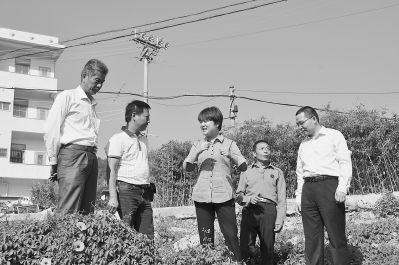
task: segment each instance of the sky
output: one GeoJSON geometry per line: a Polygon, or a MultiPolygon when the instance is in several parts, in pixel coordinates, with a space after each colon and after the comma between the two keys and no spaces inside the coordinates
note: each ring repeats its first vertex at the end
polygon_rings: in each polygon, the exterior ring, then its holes
{"type": "MultiPolygon", "coordinates": [[[[352,109],[361,104],[368,109],[385,110],[389,113],[399,113],[398,95],[399,71],[399,2],[395,0],[289,0],[284,2],[207,20],[151,32],[154,36],[163,37],[171,46],[161,52],[149,66],[149,96],[167,96],[185,94],[228,94],[229,86],[235,86],[236,95],[276,102],[323,107],[329,104],[332,108],[344,111],[352,109]],[[364,94],[376,93],[397,92],[388,94],[364,94]]],[[[61,42],[79,36],[128,27],[146,30],[175,23],[173,22],[144,27],[137,26],[148,23],[241,2],[245,0],[202,0],[134,1],[130,0],[110,1],[100,0],[70,1],[44,0],[39,1],[19,0],[3,0],[1,6],[0,27],[59,37],[61,42]]],[[[105,62],[110,70],[102,91],[143,93],[143,63],[138,60],[142,49],[127,37],[98,44],[66,49],[56,63],[56,75],[59,89],[71,89],[79,85],[81,68],[90,58],[97,58],[105,62]]],[[[195,140],[201,138],[197,116],[204,107],[218,106],[227,118],[230,104],[229,98],[205,98],[196,97],[171,100],[150,100],[151,110],[151,122],[149,128],[149,137],[151,148],[157,148],[171,140],[195,140]]],[[[124,125],[124,108],[128,102],[140,98],[136,96],[97,94],[97,111],[101,119],[99,146],[101,151],[109,138],[124,125]]],[[[294,123],[297,108],[237,99],[238,111],[236,126],[244,121],[264,117],[275,123],[294,123]]],[[[193,17],[198,18],[261,4],[269,1],[258,0],[251,3],[193,17]]],[[[128,34],[131,29],[65,44],[71,44],[128,34]]],[[[98,155],[105,157],[102,150],[98,155]]]]}

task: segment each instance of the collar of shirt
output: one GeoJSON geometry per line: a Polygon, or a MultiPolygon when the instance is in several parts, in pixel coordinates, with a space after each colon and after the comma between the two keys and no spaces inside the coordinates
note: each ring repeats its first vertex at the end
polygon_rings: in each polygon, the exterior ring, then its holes
{"type": "Polygon", "coordinates": [[[266,166],[261,163],[257,161],[258,162],[254,162],[251,166],[251,168],[255,168],[254,167],[261,169],[265,169],[269,168],[274,169],[276,168],[273,164],[269,163],[270,164],[266,166]]]}
{"type": "Polygon", "coordinates": [[[122,126],[121,129],[123,131],[128,135],[131,137],[135,137],[139,138],[140,137],[144,137],[145,135],[146,134],[142,132],[141,131],[138,135],[134,133],[127,129],[127,126],[122,126]]]}
{"type": "Polygon", "coordinates": [[[97,105],[97,101],[94,98],[94,97],[89,98],[81,86],[79,85],[76,89],[76,91],[80,99],[85,99],[89,101],[93,106],[97,105]]]}
{"type": "Polygon", "coordinates": [[[325,135],[327,134],[327,130],[326,127],[322,126],[321,127],[318,133],[313,136],[308,136],[308,140],[312,139],[316,139],[321,135],[325,135]]]}
{"type": "MultiPolygon", "coordinates": [[[[219,141],[220,143],[224,143],[223,142],[225,138],[222,134],[219,134],[218,136],[211,141],[209,141],[213,144],[215,144],[216,141],[219,141]]],[[[207,141],[206,137],[204,140],[207,141]]]]}

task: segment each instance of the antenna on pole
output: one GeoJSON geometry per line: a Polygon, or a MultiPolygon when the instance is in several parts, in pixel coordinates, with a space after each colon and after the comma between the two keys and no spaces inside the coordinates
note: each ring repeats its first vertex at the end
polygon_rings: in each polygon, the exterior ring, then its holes
{"type": "Polygon", "coordinates": [[[135,28],[133,38],[129,41],[133,41],[141,46],[142,50],[139,59],[141,61],[143,61],[144,67],[144,80],[143,93],[144,99],[148,104],[148,64],[152,62],[157,55],[161,49],[166,49],[169,47],[169,43],[165,42],[162,38],[156,37],[145,32],[138,32],[135,28]]]}
{"type": "Polygon", "coordinates": [[[229,118],[231,122],[231,126],[235,126],[235,120],[237,116],[238,111],[238,107],[236,103],[233,107],[233,105],[236,98],[235,91],[235,90],[234,86],[230,86],[229,89],[230,104],[229,113],[229,118]]]}

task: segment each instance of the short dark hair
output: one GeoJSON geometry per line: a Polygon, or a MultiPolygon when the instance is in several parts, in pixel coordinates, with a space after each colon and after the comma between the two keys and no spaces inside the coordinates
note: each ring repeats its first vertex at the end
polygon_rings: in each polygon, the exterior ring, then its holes
{"type": "Polygon", "coordinates": [[[260,143],[266,143],[269,147],[270,149],[270,144],[267,140],[263,139],[262,139],[255,141],[252,147],[252,151],[255,152],[256,150],[257,145],[260,143]]]}
{"type": "Polygon", "coordinates": [[[299,115],[301,113],[305,113],[305,116],[308,118],[315,117],[317,121],[318,122],[319,122],[319,118],[318,114],[314,108],[309,106],[303,106],[305,107],[301,107],[296,113],[296,115],[299,115]]]}
{"type": "Polygon", "coordinates": [[[223,115],[219,108],[213,106],[203,109],[198,115],[198,121],[201,122],[212,121],[218,125],[219,132],[221,130],[223,121],[223,115]]]}
{"type": "Polygon", "coordinates": [[[101,61],[97,59],[90,59],[85,65],[81,73],[81,79],[82,81],[84,77],[88,75],[92,75],[97,71],[101,72],[102,74],[107,75],[108,73],[108,69],[106,65],[101,61]]]}
{"type": "Polygon", "coordinates": [[[146,109],[151,109],[151,107],[145,102],[138,100],[134,100],[127,105],[125,111],[125,120],[127,123],[131,121],[131,118],[134,111],[137,114],[142,114],[145,108],[146,109]]]}

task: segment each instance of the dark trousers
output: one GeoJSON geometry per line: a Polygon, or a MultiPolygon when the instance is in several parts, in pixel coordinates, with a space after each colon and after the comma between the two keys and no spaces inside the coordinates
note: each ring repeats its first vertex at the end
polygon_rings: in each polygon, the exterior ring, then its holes
{"type": "Polygon", "coordinates": [[[238,238],[237,234],[238,232],[236,221],[235,208],[235,203],[233,199],[222,203],[212,203],[194,202],[195,204],[197,219],[200,241],[201,245],[209,243],[214,244],[214,227],[215,213],[216,213],[221,231],[225,239],[226,244],[229,250],[233,253],[236,260],[241,260],[241,256],[239,247],[238,238]]]}
{"type": "Polygon", "coordinates": [[[122,181],[118,181],[118,196],[122,214],[121,218],[129,225],[133,228],[140,233],[145,234],[151,239],[155,239],[154,238],[153,210],[151,204],[151,199],[152,195],[150,190],[137,185],[127,183],[122,181]]]}
{"type": "Polygon", "coordinates": [[[252,257],[256,254],[256,249],[255,245],[257,236],[259,236],[260,243],[261,265],[273,265],[273,257],[275,238],[274,228],[277,214],[276,206],[271,203],[261,202],[255,205],[251,204],[248,207],[244,207],[242,211],[242,216],[240,238],[241,253],[244,261],[245,261],[252,257]]]}
{"type": "Polygon", "coordinates": [[[345,231],[345,207],[344,203],[337,203],[335,200],[335,193],[338,183],[338,178],[315,182],[305,182],[302,190],[301,211],[305,237],[305,257],[307,264],[314,265],[320,265],[324,264],[324,227],[326,227],[331,247],[331,252],[334,264],[339,265],[348,263],[349,256],[345,231]]]}
{"type": "Polygon", "coordinates": [[[94,210],[96,195],[98,168],[98,163],[96,154],[90,151],[87,151],[88,147],[73,145],[60,149],[58,156],[57,168],[59,191],[59,199],[57,211],[61,213],[71,213],[78,212],[84,214],[92,213],[94,210]]]}

